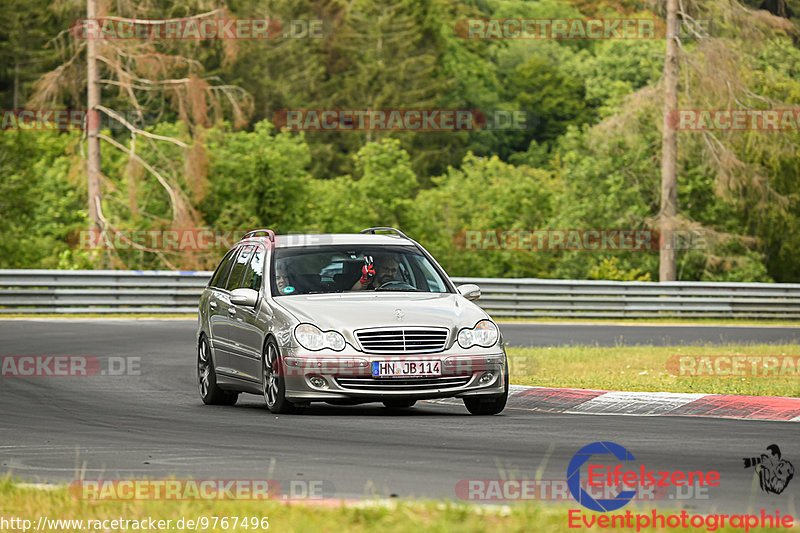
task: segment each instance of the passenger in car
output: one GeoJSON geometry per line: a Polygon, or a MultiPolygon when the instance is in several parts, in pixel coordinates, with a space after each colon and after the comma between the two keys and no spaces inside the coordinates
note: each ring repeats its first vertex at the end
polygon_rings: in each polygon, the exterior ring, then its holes
{"type": "Polygon", "coordinates": [[[288,271],[285,265],[278,265],[276,268],[276,274],[275,276],[277,288],[280,293],[283,293],[285,288],[291,286],[288,271]]]}

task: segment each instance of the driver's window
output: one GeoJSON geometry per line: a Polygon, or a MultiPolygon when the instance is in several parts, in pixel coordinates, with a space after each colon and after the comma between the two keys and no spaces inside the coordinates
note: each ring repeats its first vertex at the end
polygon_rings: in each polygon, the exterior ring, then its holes
{"type": "Polygon", "coordinates": [[[398,262],[399,273],[400,273],[399,279],[408,284],[416,288],[413,278],[411,274],[411,269],[410,269],[406,259],[404,259],[398,262]]]}

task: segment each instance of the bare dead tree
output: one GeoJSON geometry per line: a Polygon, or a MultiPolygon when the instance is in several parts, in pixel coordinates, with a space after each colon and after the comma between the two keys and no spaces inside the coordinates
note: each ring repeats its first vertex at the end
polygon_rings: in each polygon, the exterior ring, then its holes
{"type": "Polygon", "coordinates": [[[662,170],[661,209],[659,215],[659,225],[664,244],[660,249],[659,282],[676,281],[676,249],[671,244],[674,234],[677,211],[677,160],[678,142],[677,131],[666,123],[678,107],[678,77],[679,73],[677,0],[667,0],[667,22],[666,51],[664,67],[664,102],[663,107],[664,125],[662,135],[662,170]]]}
{"type": "MultiPolygon", "coordinates": [[[[205,180],[205,155],[200,140],[203,129],[230,115],[235,126],[246,124],[253,109],[252,97],[240,87],[225,84],[216,76],[204,77],[202,64],[192,56],[197,53],[196,42],[90,38],[75,39],[81,28],[73,27],[60,33],[51,43],[66,58],[60,66],[40,78],[34,85],[34,94],[29,103],[36,108],[59,104],[63,94],[70,94],[73,102],[78,101],[85,86],[87,99],[87,122],[85,130],[89,225],[91,229],[115,229],[116,221],[125,217],[102,213],[102,205],[105,200],[127,208],[129,214],[151,218],[173,228],[197,227],[203,224],[188,195],[202,196],[205,180]],[[143,118],[150,112],[162,113],[171,108],[187,126],[187,137],[182,139],[155,133],[137,125],[130,114],[101,103],[101,90],[115,89],[109,98],[128,107],[136,116],[143,118]],[[101,141],[113,150],[120,150],[128,159],[128,198],[124,201],[103,196],[102,185],[111,183],[101,170],[101,141]],[[171,220],[165,222],[157,215],[139,209],[136,199],[137,181],[152,177],[165,192],[171,209],[171,220]],[[127,147],[117,139],[100,133],[102,123],[99,117],[107,117],[129,133],[129,140],[127,147]],[[161,145],[180,147],[183,155],[178,159],[162,150],[161,145]],[[86,53],[86,70],[79,68],[79,60],[86,53]]],[[[140,16],[152,12],[154,2],[116,2],[115,8],[124,16],[110,16],[102,0],[87,0],[87,19],[151,25],[166,25],[170,19],[150,20],[140,16]]],[[[181,20],[226,16],[226,10],[206,7],[204,11],[181,20]]],[[[225,58],[235,57],[236,41],[224,40],[225,58]]],[[[159,255],[165,265],[173,265],[163,255],[159,255]]],[[[212,0],[200,0],[199,5],[210,4],[212,0]]],[[[189,255],[182,259],[194,262],[189,255]]]]}
{"type": "MultiPolygon", "coordinates": [[[[772,131],[768,133],[730,129],[712,129],[683,133],[676,131],[677,125],[669,120],[671,110],[678,108],[701,110],[728,109],[789,109],[797,106],[773,97],[756,94],[757,79],[747,75],[750,69],[758,70],[763,47],[781,34],[797,37],[798,29],[793,23],[762,10],[751,9],[734,0],[677,0],[677,19],[680,34],[668,24],[669,43],[676,45],[669,53],[677,58],[678,64],[665,61],[664,74],[659,84],[644,87],[631,94],[617,113],[594,127],[612,138],[622,137],[632,145],[643,138],[654,139],[652,124],[660,124],[659,140],[646,145],[651,157],[660,164],[661,197],[652,205],[657,206],[658,214],[640,221],[663,231],[685,232],[703,236],[707,246],[701,251],[686,251],[679,256],[675,248],[660,250],[659,278],[663,281],[679,278],[680,260],[697,258],[697,254],[702,254],[708,273],[720,265],[722,269],[734,268],[738,258],[727,251],[734,242],[753,249],[761,244],[756,237],[729,233],[725,228],[710,227],[694,220],[677,206],[678,171],[684,163],[701,161],[713,181],[714,193],[725,201],[738,204],[743,211],[768,209],[786,212],[792,207],[791,199],[774,187],[774,172],[765,166],[765,161],[780,158],[791,160],[797,152],[797,135],[791,131],[772,131]],[[693,139],[676,149],[679,136],[693,139]]],[[[648,5],[660,16],[667,17],[667,0],[648,0],[648,5]]],[[[631,183],[639,183],[643,176],[630,176],[631,183]]],[[[671,245],[670,236],[665,234],[665,245],[671,245]]],[[[602,135],[595,141],[602,143],[602,135]]]]}
{"type": "MultiPolygon", "coordinates": [[[[100,102],[100,90],[97,63],[96,41],[90,38],[87,42],[87,110],[86,129],[88,141],[87,177],[89,225],[91,230],[100,229],[100,221],[98,213],[102,193],[100,183],[101,161],[100,154],[99,121],[91,118],[97,113],[100,102]]],[[[87,19],[92,20],[96,19],[97,12],[96,5],[96,0],[87,0],[87,19]]]]}

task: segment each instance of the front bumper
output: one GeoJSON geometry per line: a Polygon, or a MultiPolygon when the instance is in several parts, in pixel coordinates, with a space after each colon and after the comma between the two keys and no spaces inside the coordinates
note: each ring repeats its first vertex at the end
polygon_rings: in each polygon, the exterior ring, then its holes
{"type": "Polygon", "coordinates": [[[506,363],[505,353],[501,350],[495,353],[470,356],[438,354],[393,356],[356,353],[352,355],[328,356],[316,356],[297,353],[283,356],[287,400],[298,402],[347,400],[376,401],[391,399],[412,399],[416,400],[455,397],[478,396],[495,397],[504,394],[506,363]],[[372,375],[372,362],[411,361],[425,362],[441,361],[441,376],[376,377],[372,375]]]}

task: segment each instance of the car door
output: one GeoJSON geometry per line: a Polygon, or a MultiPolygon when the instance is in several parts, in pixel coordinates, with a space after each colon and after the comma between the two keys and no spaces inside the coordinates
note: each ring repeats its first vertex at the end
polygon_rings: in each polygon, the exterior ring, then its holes
{"type": "Polygon", "coordinates": [[[235,357],[237,350],[237,333],[235,328],[236,318],[236,307],[230,302],[230,292],[240,287],[244,276],[246,266],[252,254],[254,247],[250,245],[242,245],[237,249],[230,262],[229,274],[223,288],[219,290],[216,300],[219,311],[217,315],[219,335],[217,341],[222,357],[223,364],[218,365],[217,369],[220,373],[238,375],[235,365],[235,357]]]}
{"type": "Polygon", "coordinates": [[[224,313],[226,320],[224,329],[226,337],[226,349],[229,357],[226,371],[239,378],[250,378],[243,370],[241,358],[243,349],[242,345],[243,335],[242,331],[243,317],[243,307],[234,305],[230,300],[230,293],[234,290],[242,287],[245,275],[255,249],[254,245],[242,245],[232,263],[230,275],[227,281],[224,299],[220,299],[220,304],[224,306],[224,313]]]}
{"type": "Polygon", "coordinates": [[[208,316],[209,334],[209,340],[214,353],[215,366],[218,372],[226,373],[230,365],[229,333],[225,331],[228,327],[226,284],[229,278],[234,259],[239,249],[235,248],[229,251],[220,263],[209,284],[209,292],[206,304],[208,316]]]}
{"type": "Polygon", "coordinates": [[[236,305],[232,329],[236,345],[233,360],[233,365],[238,375],[245,379],[259,382],[261,378],[261,359],[264,336],[265,317],[258,314],[268,310],[268,306],[262,306],[262,289],[263,285],[266,251],[262,246],[256,246],[252,253],[250,260],[247,264],[241,287],[252,289],[259,293],[260,297],[255,307],[236,305]]]}

